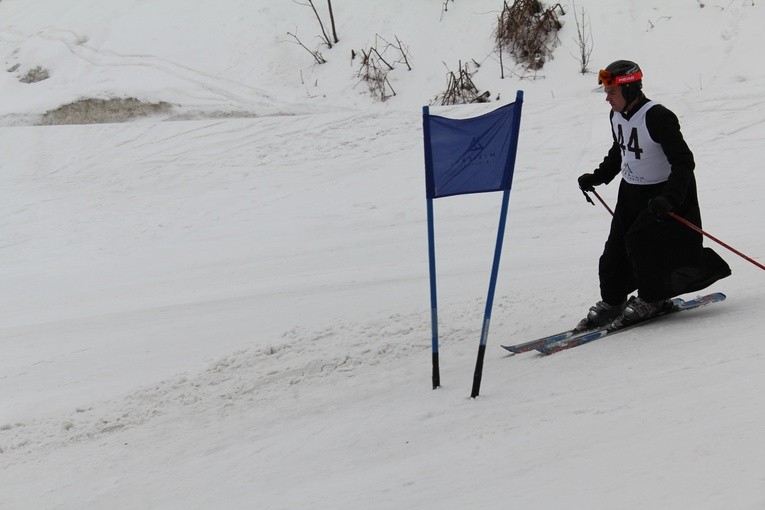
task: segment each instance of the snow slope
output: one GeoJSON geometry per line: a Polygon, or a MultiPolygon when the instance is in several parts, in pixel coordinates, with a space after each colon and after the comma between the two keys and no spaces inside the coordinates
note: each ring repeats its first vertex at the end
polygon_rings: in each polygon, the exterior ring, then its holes
{"type": "MultiPolygon", "coordinates": [[[[310,9],[295,2],[225,0],[190,6],[180,0],[100,2],[89,0],[3,0],[0,4],[0,88],[0,494],[0,509],[434,508],[765,509],[764,372],[762,271],[719,246],[734,275],[713,287],[728,294],[728,301],[553,356],[507,356],[498,344],[525,340],[568,327],[597,299],[597,260],[608,229],[608,212],[585,202],[574,180],[599,162],[609,145],[608,108],[592,74],[578,75],[573,8],[567,2],[560,48],[535,79],[501,78],[490,35],[501,1],[443,2],[437,0],[337,3],[338,46],[320,49],[329,62],[320,66],[286,34],[291,32],[316,49],[318,27],[310,9]],[[442,389],[430,390],[430,327],[420,108],[445,89],[446,71],[471,58],[482,65],[473,80],[500,102],[447,110],[454,115],[470,114],[511,101],[517,88],[526,91],[520,145],[480,399],[469,398],[501,197],[497,193],[436,201],[442,389]],[[45,112],[82,98],[127,98],[174,104],[173,112],[124,123],[40,126],[35,121],[45,112]],[[375,36],[403,41],[410,50],[412,72],[399,65],[389,76],[398,95],[383,104],[371,99],[350,53],[374,44],[375,36]],[[18,79],[37,65],[50,70],[50,79],[26,85],[18,79]]],[[[752,0],[716,2],[589,2],[581,3],[593,27],[593,70],[621,57],[637,60],[644,69],[646,93],[676,111],[695,155],[705,229],[760,261],[765,260],[762,160],[765,155],[765,72],[753,63],[765,41],[763,5],[752,0]]],[[[601,193],[613,205],[616,184],[601,193]]]]}

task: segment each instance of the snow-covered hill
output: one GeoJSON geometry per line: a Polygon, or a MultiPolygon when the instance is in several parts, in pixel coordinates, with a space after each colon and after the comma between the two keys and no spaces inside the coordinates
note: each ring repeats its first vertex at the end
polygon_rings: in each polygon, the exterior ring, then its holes
{"type": "MultiPolygon", "coordinates": [[[[762,270],[717,246],[735,273],[713,288],[728,293],[728,301],[551,357],[506,356],[499,343],[525,340],[568,327],[597,299],[597,261],[610,221],[606,210],[585,203],[575,177],[597,165],[609,145],[608,108],[592,74],[578,74],[574,8],[568,2],[556,55],[533,79],[501,78],[491,36],[500,1],[440,0],[333,3],[340,40],[320,67],[287,33],[318,49],[318,25],[311,9],[297,2],[224,0],[192,6],[180,1],[4,0],[0,3],[0,151],[0,509],[434,508],[752,509],[765,507],[764,373],[762,270]],[[442,389],[430,390],[430,326],[420,108],[445,89],[447,71],[470,59],[480,64],[472,79],[499,102],[450,110],[455,116],[494,107],[525,91],[524,118],[480,399],[469,398],[501,198],[499,194],[448,198],[436,202],[442,389]],[[172,106],[148,117],[110,124],[37,126],[42,114],[81,99],[127,99],[172,106]],[[383,103],[372,99],[350,54],[374,44],[377,37],[405,43],[413,69],[399,65],[389,74],[396,96],[383,103]],[[18,80],[37,67],[50,73],[43,81],[23,83],[18,80]]],[[[575,4],[590,16],[593,71],[620,57],[639,61],[647,94],[677,112],[696,159],[705,230],[762,262],[765,258],[762,162],[765,152],[765,73],[758,62],[765,12],[756,0],[616,2],[593,0],[575,4]]],[[[614,183],[601,193],[613,205],[614,183]]]]}

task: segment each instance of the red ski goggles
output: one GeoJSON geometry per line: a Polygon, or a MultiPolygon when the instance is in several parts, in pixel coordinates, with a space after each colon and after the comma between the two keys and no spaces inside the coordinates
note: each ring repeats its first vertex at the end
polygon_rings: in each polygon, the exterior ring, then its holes
{"type": "Polygon", "coordinates": [[[641,70],[631,74],[614,76],[614,74],[606,70],[600,70],[598,76],[598,83],[607,86],[616,86],[641,80],[643,75],[641,70]]]}

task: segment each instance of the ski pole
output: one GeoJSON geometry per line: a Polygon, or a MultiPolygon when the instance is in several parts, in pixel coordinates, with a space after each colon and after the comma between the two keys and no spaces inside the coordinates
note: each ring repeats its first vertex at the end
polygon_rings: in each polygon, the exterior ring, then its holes
{"type": "Polygon", "coordinates": [[[601,203],[608,211],[612,216],[615,215],[613,211],[600,196],[593,188],[592,192],[601,203]]]}
{"type": "MultiPolygon", "coordinates": [[[[672,212],[668,212],[667,214],[674,219],[708,238],[753,264],[761,269],[765,270],[765,265],[760,263],[718,239],[700,228],[684,218],[672,212]]],[[[596,197],[611,214],[613,216],[614,213],[596,191],[592,189],[592,192],[596,197]]]]}

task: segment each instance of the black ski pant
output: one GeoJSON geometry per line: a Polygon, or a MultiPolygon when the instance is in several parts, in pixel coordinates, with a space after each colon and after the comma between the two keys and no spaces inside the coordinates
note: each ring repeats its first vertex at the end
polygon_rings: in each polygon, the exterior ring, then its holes
{"type": "MultiPolygon", "coordinates": [[[[664,183],[653,185],[633,185],[622,180],[610,230],[599,264],[599,275],[602,300],[614,306],[623,303],[631,292],[637,291],[638,295],[647,301],[653,301],[669,298],[681,293],[696,290],[701,283],[711,279],[705,286],[722,277],[725,269],[715,268],[721,274],[713,279],[705,267],[705,251],[702,246],[702,235],[669,217],[659,220],[646,209],[650,199],[661,194],[664,183]]],[[[701,223],[695,181],[691,181],[684,202],[675,208],[674,212],[700,227],[701,223]]],[[[712,250],[707,249],[726,267],[725,263],[712,250]]]]}

